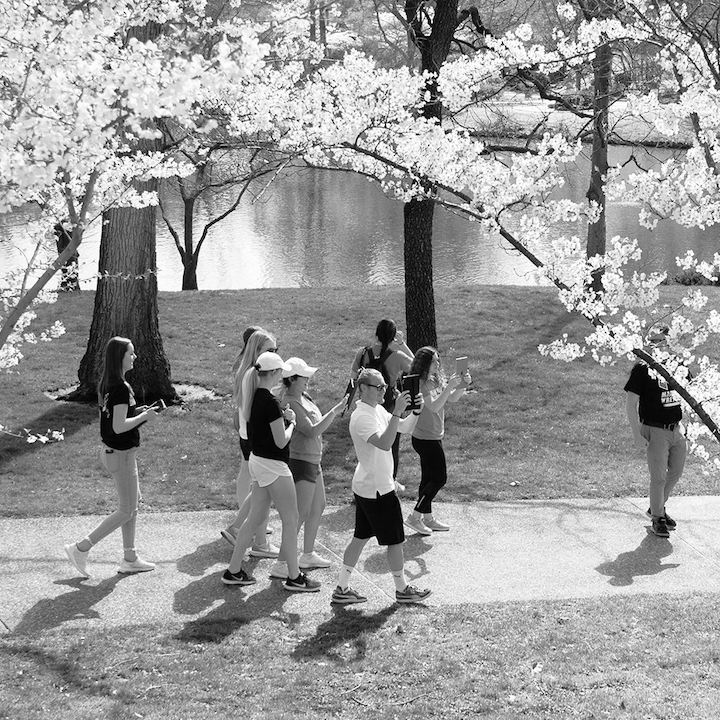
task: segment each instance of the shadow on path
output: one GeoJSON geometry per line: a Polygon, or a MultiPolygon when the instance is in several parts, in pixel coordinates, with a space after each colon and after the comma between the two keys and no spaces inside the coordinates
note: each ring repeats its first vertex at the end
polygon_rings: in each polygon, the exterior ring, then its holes
{"type": "MultiPolygon", "coordinates": [[[[420,578],[429,574],[426,560],[422,556],[433,548],[432,544],[427,536],[415,534],[406,536],[406,540],[403,546],[403,553],[405,561],[405,574],[409,583],[413,583],[420,578]]],[[[387,561],[387,552],[385,547],[375,545],[363,562],[362,568],[365,573],[376,575],[389,575],[390,571],[387,561]]],[[[374,538],[369,542],[374,544],[374,538]]]]}
{"type": "Polygon", "coordinates": [[[636,549],[619,555],[615,560],[601,564],[595,568],[600,574],[610,576],[609,584],[615,586],[627,586],[633,583],[635,577],[653,575],[657,574],[665,570],[677,568],[679,563],[662,564],[662,558],[672,555],[673,547],[669,540],[657,537],[648,530],[648,534],[636,549]]]}
{"type": "MultiPolygon", "coordinates": [[[[197,642],[215,643],[220,642],[248,623],[263,618],[272,618],[285,627],[292,627],[298,624],[301,618],[298,613],[290,613],[283,610],[283,605],[291,594],[283,588],[280,580],[273,580],[269,586],[257,592],[254,584],[245,589],[240,586],[226,586],[221,582],[222,570],[192,582],[175,593],[173,608],[177,614],[196,615],[212,608],[209,612],[185,624],[174,637],[185,642],[197,642]]],[[[258,573],[250,568],[254,575],[258,573]]]]}
{"type": "Polygon", "coordinates": [[[22,619],[12,631],[15,635],[36,635],[45,630],[60,626],[66,622],[78,619],[86,620],[100,618],[100,613],[93,607],[109,596],[115,589],[120,581],[134,576],[119,574],[91,586],[83,584],[83,579],[79,578],[57,581],[56,585],[67,585],[73,587],[72,591],[53,598],[43,598],[25,613],[22,619]]]}
{"type": "Polygon", "coordinates": [[[196,577],[200,577],[204,575],[205,571],[219,563],[229,564],[232,555],[233,549],[227,541],[220,537],[216,540],[204,544],[197,547],[196,550],[179,558],[176,563],[177,570],[181,573],[196,577]]]}

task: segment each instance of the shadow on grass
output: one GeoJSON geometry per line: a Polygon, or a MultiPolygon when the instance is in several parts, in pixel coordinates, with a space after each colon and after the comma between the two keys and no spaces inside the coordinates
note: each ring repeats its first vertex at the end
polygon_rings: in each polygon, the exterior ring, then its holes
{"type": "MultiPolygon", "coordinates": [[[[98,422],[97,404],[87,403],[83,404],[55,401],[54,406],[41,415],[27,422],[26,427],[34,433],[44,433],[49,429],[58,431],[64,429],[64,435],[66,440],[77,432],[88,426],[98,422]]],[[[29,443],[24,439],[0,434],[0,469],[3,464],[23,455],[40,451],[44,446],[41,442],[29,443]]]]}
{"type": "Polygon", "coordinates": [[[601,564],[596,569],[600,574],[610,576],[609,584],[615,586],[627,586],[633,584],[634,578],[640,576],[655,575],[665,570],[677,568],[679,563],[662,564],[662,558],[669,556],[673,551],[673,547],[669,540],[657,537],[648,530],[648,534],[636,549],[628,552],[622,553],[613,561],[601,564]]]}
{"type": "Polygon", "coordinates": [[[304,640],[297,645],[290,655],[296,659],[307,659],[323,657],[345,663],[349,661],[359,660],[365,657],[367,650],[367,635],[377,632],[390,620],[397,611],[399,606],[394,604],[371,615],[364,614],[361,610],[351,609],[344,607],[333,607],[333,616],[327,621],[318,625],[315,636],[304,640]],[[339,648],[350,645],[350,651],[345,650],[341,656],[339,648]]]}
{"type": "Polygon", "coordinates": [[[45,598],[39,601],[25,613],[22,619],[12,631],[16,635],[30,635],[35,636],[43,631],[60,626],[64,623],[78,619],[84,620],[100,618],[100,613],[93,607],[112,594],[119,582],[132,576],[119,574],[91,586],[83,584],[84,580],[80,578],[58,581],[54,584],[71,586],[74,590],[53,598],[45,598]]]}
{"type": "MultiPolygon", "coordinates": [[[[300,622],[300,614],[283,612],[283,606],[290,594],[282,588],[280,580],[273,580],[269,586],[258,592],[249,593],[241,587],[232,587],[224,585],[221,580],[221,571],[192,582],[175,593],[173,608],[177,614],[196,615],[212,608],[208,613],[186,623],[174,637],[184,642],[197,643],[219,643],[249,623],[262,618],[273,618],[284,627],[293,626],[300,622]]],[[[256,586],[248,586],[253,591],[256,586]]]]}

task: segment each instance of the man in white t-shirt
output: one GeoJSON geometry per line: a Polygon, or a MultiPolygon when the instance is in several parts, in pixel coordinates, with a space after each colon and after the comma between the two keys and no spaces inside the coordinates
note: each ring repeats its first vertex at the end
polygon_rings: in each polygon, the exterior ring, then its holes
{"type": "Polygon", "coordinates": [[[431,592],[407,584],[404,572],[403,542],[405,541],[402,511],[393,478],[393,461],[391,448],[397,433],[411,433],[422,409],[422,394],[415,398],[420,407],[406,418],[400,419],[410,402],[409,392],[403,392],[397,397],[392,415],[381,406],[386,386],[382,374],[377,370],[363,369],[356,382],[359,400],[352,414],[349,427],[358,461],[352,483],[356,509],[355,529],[353,537],[345,552],[337,586],[330,601],[335,604],[364,603],[367,599],[349,587],[350,577],[368,540],[374,536],[380,546],[386,546],[388,562],[396,587],[396,602],[411,603],[424,600],[431,592]]]}

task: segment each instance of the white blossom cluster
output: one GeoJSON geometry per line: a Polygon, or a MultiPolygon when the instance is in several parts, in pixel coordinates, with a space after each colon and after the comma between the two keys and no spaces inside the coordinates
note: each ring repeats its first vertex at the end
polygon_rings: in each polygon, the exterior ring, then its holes
{"type": "Polygon", "coordinates": [[[47,444],[53,442],[59,442],[64,440],[64,428],[61,430],[55,430],[49,429],[43,433],[37,432],[24,428],[22,433],[13,431],[1,424],[0,425],[0,433],[6,435],[20,439],[24,439],[28,443],[32,444],[38,442],[42,444],[47,444]]]}

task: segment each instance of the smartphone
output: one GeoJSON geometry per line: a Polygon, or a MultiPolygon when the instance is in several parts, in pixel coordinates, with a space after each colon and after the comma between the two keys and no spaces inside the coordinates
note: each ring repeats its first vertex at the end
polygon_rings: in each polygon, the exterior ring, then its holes
{"type": "Polygon", "coordinates": [[[420,376],[415,374],[404,375],[403,382],[403,391],[408,391],[410,394],[411,402],[406,409],[412,410],[419,409],[419,405],[414,398],[419,394],[420,376]]]}
{"type": "Polygon", "coordinates": [[[346,405],[340,413],[342,417],[350,407],[353,400],[356,388],[355,380],[350,379],[345,390],[344,396],[348,396],[347,397],[346,405]]]}
{"type": "Polygon", "coordinates": [[[456,357],[456,371],[455,371],[457,375],[461,376],[465,375],[468,371],[468,357],[466,356],[456,357]]]}
{"type": "Polygon", "coordinates": [[[163,400],[159,399],[149,407],[152,409],[157,412],[161,412],[165,410],[167,406],[163,400]]]}

